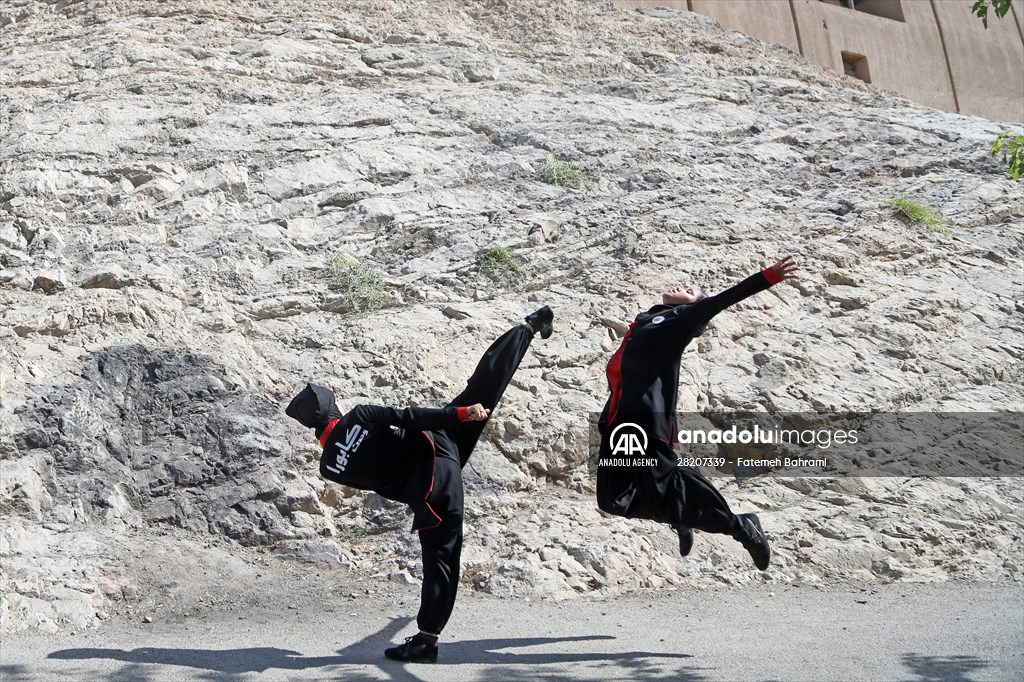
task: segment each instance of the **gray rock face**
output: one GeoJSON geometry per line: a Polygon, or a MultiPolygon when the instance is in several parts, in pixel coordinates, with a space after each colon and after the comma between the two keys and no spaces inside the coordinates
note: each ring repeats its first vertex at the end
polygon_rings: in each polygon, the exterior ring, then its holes
{"type": "Polygon", "coordinates": [[[600,514],[594,505],[587,419],[606,399],[605,364],[634,315],[679,283],[721,289],[787,253],[797,254],[804,274],[723,314],[683,356],[679,409],[984,411],[1021,408],[1023,194],[987,152],[1001,124],[929,110],[810,66],[783,48],[761,44],[688,12],[618,12],[607,2],[529,0],[315,3],[124,0],[10,1],[0,11],[0,450],[0,630],[95,626],[117,602],[164,588],[133,573],[132,546],[144,543],[204,553],[204,538],[225,538],[315,567],[358,571],[406,584],[420,575],[406,510],[374,495],[329,485],[318,477],[316,444],[282,410],[307,379],[334,387],[343,404],[437,405],[457,394],[489,340],[544,302],[556,308],[556,336],[535,343],[466,471],[468,498],[464,583],[490,593],[566,597],[585,592],[759,581],[1021,580],[1022,503],[1019,479],[884,479],[719,481],[737,511],[758,511],[777,552],[771,571],[757,574],[732,539],[698,535],[693,556],[680,561],[671,529],[600,514]],[[370,269],[385,309],[356,315],[330,274],[333,261],[370,269]],[[900,222],[881,202],[900,195],[937,208],[955,235],[900,222]],[[577,167],[587,180],[579,189],[542,181],[548,155],[577,167]],[[522,262],[522,270],[486,268],[482,257],[492,246],[507,246],[522,262]]]}

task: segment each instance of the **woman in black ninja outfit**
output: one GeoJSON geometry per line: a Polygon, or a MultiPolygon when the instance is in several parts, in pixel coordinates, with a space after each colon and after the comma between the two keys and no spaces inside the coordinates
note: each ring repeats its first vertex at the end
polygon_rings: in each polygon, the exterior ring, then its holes
{"type": "Polygon", "coordinates": [[[374,491],[384,497],[409,504],[413,512],[413,530],[418,532],[422,549],[423,581],[418,619],[419,633],[406,639],[404,644],[385,650],[387,658],[409,662],[435,662],[438,656],[437,640],[453,609],[458,584],[462,543],[463,495],[461,469],[465,466],[485,426],[485,421],[500,399],[536,333],[547,339],[552,333],[553,312],[546,305],[501,336],[487,349],[462,393],[443,408],[406,408],[402,410],[374,405],[358,405],[343,415],[335,404],[334,394],[326,388],[309,383],[289,404],[285,413],[315,432],[323,448],[319,471],[328,480],[361,489],[374,491]]]}
{"type": "Polygon", "coordinates": [[[611,393],[598,422],[601,439],[600,459],[615,461],[612,434],[620,424],[635,424],[649,437],[644,459],[655,460],[655,466],[633,466],[629,464],[599,466],[597,477],[597,503],[603,511],[624,517],[649,519],[669,524],[678,531],[680,554],[686,557],[693,543],[692,529],[731,535],[743,544],[760,570],[768,569],[771,551],[756,514],[735,515],[713,484],[695,469],[679,466],[673,448],[679,367],[683,350],[718,313],[746,298],[794,276],[796,267],[790,255],[714,297],[707,297],[698,289],[677,289],[664,293],[662,303],[637,316],[605,370],[611,393]]]}

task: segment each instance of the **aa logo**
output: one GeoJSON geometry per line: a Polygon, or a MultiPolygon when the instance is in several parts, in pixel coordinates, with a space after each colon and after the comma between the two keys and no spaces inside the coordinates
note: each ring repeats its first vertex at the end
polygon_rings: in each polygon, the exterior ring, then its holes
{"type": "Polygon", "coordinates": [[[627,422],[616,426],[610,434],[610,443],[612,447],[611,455],[633,456],[645,454],[648,444],[648,437],[644,430],[636,424],[627,422]]]}

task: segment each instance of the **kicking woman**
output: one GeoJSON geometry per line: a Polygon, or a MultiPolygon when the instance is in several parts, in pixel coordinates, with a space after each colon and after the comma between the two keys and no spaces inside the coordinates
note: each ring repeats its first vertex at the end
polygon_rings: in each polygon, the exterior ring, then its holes
{"type": "Polygon", "coordinates": [[[735,515],[713,484],[695,469],[679,466],[673,449],[680,355],[693,338],[701,333],[712,318],[730,306],[793,276],[796,268],[789,256],[714,297],[706,297],[698,288],[676,289],[663,294],[663,303],[637,316],[610,361],[606,372],[611,393],[598,422],[601,439],[600,458],[619,464],[615,459],[616,443],[611,442],[612,433],[621,424],[635,424],[649,437],[644,465],[654,459],[654,466],[632,466],[628,464],[598,467],[597,481],[598,505],[603,511],[620,516],[649,519],[669,524],[678,531],[680,554],[686,556],[693,544],[692,529],[731,535],[745,547],[760,570],[768,569],[771,551],[756,514],[735,515]]]}
{"type": "Polygon", "coordinates": [[[413,512],[413,530],[418,532],[422,549],[423,577],[420,608],[417,618],[419,633],[385,652],[389,659],[412,662],[435,662],[438,654],[437,641],[453,610],[458,585],[462,544],[463,492],[461,469],[465,466],[485,426],[485,421],[497,404],[537,332],[544,338],[551,336],[553,313],[547,305],[526,318],[526,324],[511,328],[487,349],[463,392],[442,409],[408,407],[402,410],[374,405],[358,405],[343,415],[336,405],[332,391],[310,383],[289,403],[285,413],[315,432],[323,448],[319,469],[325,478],[344,485],[376,492],[386,498],[408,504],[413,512]]]}

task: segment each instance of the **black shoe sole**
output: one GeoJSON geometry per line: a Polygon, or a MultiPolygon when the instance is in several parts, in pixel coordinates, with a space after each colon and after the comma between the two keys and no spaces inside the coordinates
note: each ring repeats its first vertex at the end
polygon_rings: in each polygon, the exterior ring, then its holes
{"type": "Polygon", "coordinates": [[[759,570],[767,570],[770,564],[771,554],[771,549],[766,536],[763,530],[756,514],[751,513],[742,515],[749,520],[752,525],[763,540],[763,548],[766,552],[766,556],[764,556],[762,561],[757,560],[762,548],[761,542],[757,542],[755,538],[751,538],[742,542],[759,570]]]}
{"type": "Polygon", "coordinates": [[[436,651],[432,656],[419,657],[417,656],[411,657],[406,657],[398,653],[392,654],[385,650],[385,657],[390,660],[406,663],[436,663],[437,659],[436,651]]]}
{"type": "Polygon", "coordinates": [[[553,312],[549,306],[545,305],[537,311],[529,315],[526,319],[535,332],[540,334],[542,339],[547,339],[553,334],[553,312]]]}

